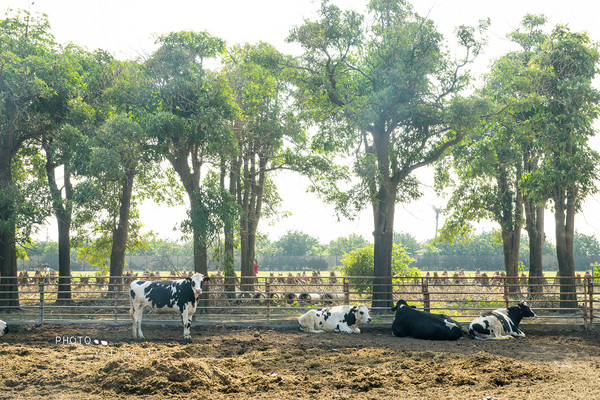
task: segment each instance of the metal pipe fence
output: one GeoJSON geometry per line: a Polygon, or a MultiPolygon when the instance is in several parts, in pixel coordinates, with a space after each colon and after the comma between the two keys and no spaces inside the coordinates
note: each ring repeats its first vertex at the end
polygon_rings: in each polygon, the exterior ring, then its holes
{"type": "MultiPolygon", "coordinates": [[[[394,301],[402,299],[420,309],[435,313],[443,313],[465,323],[490,310],[507,307],[525,299],[539,317],[536,323],[565,323],[589,327],[598,322],[595,311],[598,307],[598,278],[545,278],[501,277],[487,281],[476,278],[413,278],[391,277],[392,291],[384,294],[394,301]],[[567,290],[571,296],[561,299],[561,288],[564,295],[567,290]]],[[[292,320],[310,309],[345,304],[363,303],[369,307],[375,322],[391,322],[395,316],[389,307],[372,308],[373,277],[266,277],[228,278],[214,276],[206,285],[199,299],[195,319],[206,321],[269,321],[292,320]]],[[[3,278],[4,286],[0,288],[0,316],[6,320],[38,323],[94,321],[99,322],[130,322],[129,284],[136,278],[125,276],[121,277],[68,277],[62,277],[60,283],[57,277],[15,278],[18,290],[6,290],[7,277],[3,278]]],[[[179,315],[148,313],[143,320],[162,321],[180,321],[179,315]]],[[[158,280],[163,278],[154,277],[148,280],[158,280]]]]}

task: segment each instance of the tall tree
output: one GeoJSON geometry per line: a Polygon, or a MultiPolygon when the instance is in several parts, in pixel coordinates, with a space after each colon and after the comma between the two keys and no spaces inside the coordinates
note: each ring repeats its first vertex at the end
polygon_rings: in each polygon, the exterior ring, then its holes
{"type": "MultiPolygon", "coordinates": [[[[460,27],[457,31],[458,41],[465,54],[460,60],[452,61],[443,46],[443,36],[437,32],[434,22],[413,12],[407,1],[371,0],[368,6],[370,24],[364,24],[362,15],[353,11],[344,12],[327,1],[322,2],[318,21],[308,21],[292,30],[288,41],[299,42],[305,53],[298,59],[296,79],[299,102],[320,129],[313,147],[353,149],[357,160],[355,170],[362,180],[361,185],[342,198],[361,205],[370,203],[373,209],[374,225],[374,275],[373,307],[389,307],[392,302],[391,260],[393,239],[395,203],[419,197],[418,183],[412,173],[419,168],[432,163],[461,140],[480,113],[474,109],[472,102],[459,95],[468,86],[469,78],[463,70],[480,51],[482,41],[475,39],[475,28],[460,27]]],[[[481,22],[480,31],[486,28],[488,22],[481,22]]]]}
{"type": "MultiPolygon", "coordinates": [[[[499,224],[503,246],[504,264],[507,276],[518,277],[520,237],[523,220],[523,194],[519,186],[522,176],[522,165],[519,150],[515,144],[517,132],[514,125],[506,122],[503,114],[482,125],[479,134],[474,134],[462,145],[453,150],[453,171],[459,183],[451,186],[448,180],[440,179],[450,177],[449,168],[444,165],[438,168],[438,185],[452,193],[445,210],[449,213],[438,240],[453,241],[456,236],[463,238],[469,234],[472,229],[471,223],[483,219],[491,220],[499,224]]],[[[510,290],[514,292],[519,291],[518,285],[510,285],[510,290]]]]}
{"type": "Polygon", "coordinates": [[[162,155],[169,161],[178,175],[188,196],[190,207],[190,222],[193,233],[194,253],[194,267],[197,272],[207,274],[207,253],[208,241],[207,232],[202,232],[206,215],[214,212],[204,207],[201,186],[203,165],[209,162],[219,165],[219,153],[233,142],[229,123],[235,116],[237,110],[234,103],[225,77],[206,68],[205,64],[223,51],[225,46],[224,41],[205,32],[184,32],[171,33],[157,38],[158,48],[146,63],[147,74],[153,86],[152,96],[155,100],[157,111],[153,116],[150,130],[162,155]]]}
{"type": "Polygon", "coordinates": [[[107,53],[100,51],[90,53],[74,45],[69,45],[64,49],[63,56],[67,57],[72,67],[71,80],[66,82],[70,84],[72,97],[63,104],[63,114],[44,135],[41,142],[46,158],[45,168],[47,181],[52,200],[52,207],[57,221],[58,235],[58,257],[59,281],[57,297],[58,302],[71,300],[70,278],[71,274],[71,234],[73,214],[82,205],[75,202],[76,198],[83,199],[87,197],[76,195],[77,187],[73,179],[76,174],[78,159],[90,149],[84,148],[88,142],[85,137],[91,133],[98,123],[106,117],[105,106],[102,100],[104,90],[109,86],[113,60],[107,53]],[[62,179],[57,178],[62,174],[62,179]]]}
{"type": "Polygon", "coordinates": [[[550,197],[554,205],[556,244],[559,272],[562,277],[560,298],[562,307],[569,308],[577,307],[574,278],[573,244],[576,213],[585,197],[596,190],[597,169],[600,161],[598,153],[590,148],[589,140],[595,133],[593,122],[597,117],[600,94],[592,85],[592,81],[596,75],[599,54],[596,46],[585,33],[573,33],[565,26],[557,25],[530,62],[531,72],[534,76],[538,93],[542,98],[543,104],[538,113],[542,128],[538,142],[543,152],[544,156],[539,168],[528,176],[528,190],[542,198],[550,197]]]}
{"type": "MultiPolygon", "coordinates": [[[[229,51],[226,60],[226,69],[229,81],[240,112],[233,125],[237,150],[233,155],[230,165],[232,179],[236,181],[233,185],[235,191],[234,195],[241,209],[240,227],[241,255],[241,276],[246,277],[254,276],[253,262],[255,258],[255,244],[258,225],[263,213],[265,203],[272,205],[278,198],[269,176],[285,166],[290,167],[286,151],[294,151],[285,147],[284,143],[298,144],[304,142],[303,132],[293,115],[286,106],[286,100],[289,90],[283,66],[284,57],[271,46],[265,43],[253,45],[236,46],[229,51]]],[[[247,290],[254,280],[244,278],[242,284],[247,290]]]]}
{"type": "Polygon", "coordinates": [[[59,51],[51,33],[47,17],[35,15],[22,11],[12,16],[7,16],[0,21],[0,276],[0,297],[3,306],[18,306],[18,299],[16,249],[18,221],[27,211],[23,201],[25,193],[15,179],[17,154],[25,150],[25,146],[31,139],[39,139],[53,124],[56,117],[61,117],[63,106],[67,98],[61,84],[69,81],[69,77],[65,75],[64,58],[59,55],[59,51]]]}
{"type": "Polygon", "coordinates": [[[542,15],[534,15],[528,14],[523,19],[521,24],[522,28],[510,33],[507,37],[521,46],[521,51],[513,54],[516,69],[504,75],[509,83],[504,89],[513,95],[513,105],[510,115],[516,123],[520,125],[521,136],[518,142],[521,148],[523,169],[523,178],[519,185],[524,188],[523,199],[526,229],[529,239],[529,291],[530,295],[543,292],[543,252],[545,240],[544,223],[544,213],[546,206],[547,198],[540,198],[530,195],[525,183],[527,176],[536,172],[541,162],[542,152],[536,141],[543,129],[536,117],[540,104],[535,85],[535,80],[531,79],[528,69],[529,63],[533,56],[547,39],[547,35],[541,30],[547,19],[542,15]]]}

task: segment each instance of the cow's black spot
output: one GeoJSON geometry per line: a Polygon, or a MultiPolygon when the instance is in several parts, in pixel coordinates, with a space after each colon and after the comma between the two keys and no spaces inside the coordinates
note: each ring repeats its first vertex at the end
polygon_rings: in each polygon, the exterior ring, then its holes
{"type": "Polygon", "coordinates": [[[163,281],[151,282],[144,290],[144,294],[153,307],[158,308],[162,308],[167,307],[172,308],[176,305],[180,313],[183,312],[186,303],[191,303],[193,308],[195,304],[196,299],[189,280],[185,280],[183,281],[163,281]],[[172,288],[175,287],[174,294],[172,288]]]}
{"type": "Polygon", "coordinates": [[[320,320],[319,325],[323,325],[323,321],[321,321],[320,320]]]}
{"type": "Polygon", "coordinates": [[[326,322],[327,320],[331,315],[331,313],[329,312],[325,312],[324,314],[323,312],[323,317],[326,322]]]}
{"type": "Polygon", "coordinates": [[[134,282],[139,285],[142,285],[146,282],[144,281],[138,280],[134,282]]]}
{"type": "Polygon", "coordinates": [[[351,311],[344,315],[344,319],[343,322],[344,322],[349,326],[355,325],[357,321],[355,313],[351,309],[351,311]]]}
{"type": "Polygon", "coordinates": [[[131,288],[130,293],[131,299],[134,299],[135,297],[135,293],[131,288]]]}
{"type": "Polygon", "coordinates": [[[504,315],[500,314],[497,314],[493,313],[492,315],[500,322],[504,331],[508,333],[513,331],[512,327],[513,321],[509,319],[511,321],[507,321],[507,319],[504,315]]]}

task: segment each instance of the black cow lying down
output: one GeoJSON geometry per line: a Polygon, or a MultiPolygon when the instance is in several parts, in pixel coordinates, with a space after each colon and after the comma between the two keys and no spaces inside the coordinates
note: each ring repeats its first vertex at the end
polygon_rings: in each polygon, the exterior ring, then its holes
{"type": "Polygon", "coordinates": [[[486,313],[472,321],[469,327],[469,334],[474,338],[483,340],[488,339],[509,339],[515,337],[525,337],[525,334],[519,329],[519,325],[523,317],[530,318],[535,318],[536,314],[529,307],[526,302],[522,302],[507,309],[499,309],[486,313]]]}
{"type": "Polygon", "coordinates": [[[410,306],[403,300],[399,300],[392,311],[396,311],[395,318],[392,327],[393,335],[400,337],[410,337],[418,339],[433,340],[457,340],[463,336],[463,330],[459,323],[442,314],[433,314],[418,310],[414,306],[410,306]]]}

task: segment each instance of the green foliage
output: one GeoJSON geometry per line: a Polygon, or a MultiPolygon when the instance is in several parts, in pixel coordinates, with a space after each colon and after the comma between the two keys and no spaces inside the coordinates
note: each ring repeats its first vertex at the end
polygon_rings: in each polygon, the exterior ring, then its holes
{"type": "Polygon", "coordinates": [[[598,240],[595,235],[586,235],[582,233],[576,231],[573,243],[573,256],[583,256],[587,257],[594,256],[600,258],[600,244],[598,240]]]}
{"type": "MultiPolygon", "coordinates": [[[[370,277],[374,276],[374,246],[370,245],[365,247],[355,250],[347,254],[342,258],[341,265],[337,270],[341,275],[354,277],[361,276],[366,276],[370,277]]],[[[402,246],[394,245],[392,252],[392,275],[395,277],[416,277],[420,276],[420,271],[415,268],[410,268],[410,263],[414,261],[402,246]]],[[[372,289],[372,278],[355,278],[350,280],[350,284],[357,285],[357,291],[364,293],[369,293],[372,289]]]]}
{"type": "Polygon", "coordinates": [[[293,230],[288,232],[276,241],[273,244],[273,250],[272,255],[302,256],[311,255],[317,255],[322,254],[323,248],[320,244],[318,239],[300,231],[293,230]]]}
{"type": "Polygon", "coordinates": [[[189,235],[194,233],[200,237],[203,242],[207,243],[218,234],[221,230],[224,220],[234,221],[238,219],[240,211],[236,202],[228,191],[224,190],[213,184],[207,183],[195,191],[193,195],[193,199],[194,203],[188,212],[188,219],[181,224],[182,232],[189,235]]]}
{"type": "Polygon", "coordinates": [[[330,255],[337,255],[341,256],[351,252],[357,249],[367,246],[370,243],[361,235],[351,234],[346,237],[340,237],[336,239],[331,241],[327,247],[326,253],[330,255]]]}
{"type": "MultiPolygon", "coordinates": [[[[445,241],[438,238],[427,241],[423,248],[423,254],[478,256],[478,255],[499,256],[503,256],[503,249],[500,237],[499,231],[494,231],[490,232],[484,232],[460,237],[453,241],[445,241]]],[[[527,235],[523,234],[521,236],[520,256],[529,256],[529,239],[527,235]]],[[[553,244],[545,240],[543,250],[543,255],[556,255],[556,250],[553,244]]]]}
{"type": "Polygon", "coordinates": [[[409,255],[417,255],[421,253],[421,245],[414,236],[408,233],[401,232],[401,233],[394,232],[393,239],[393,243],[396,245],[400,245],[404,247],[409,255]]]}

